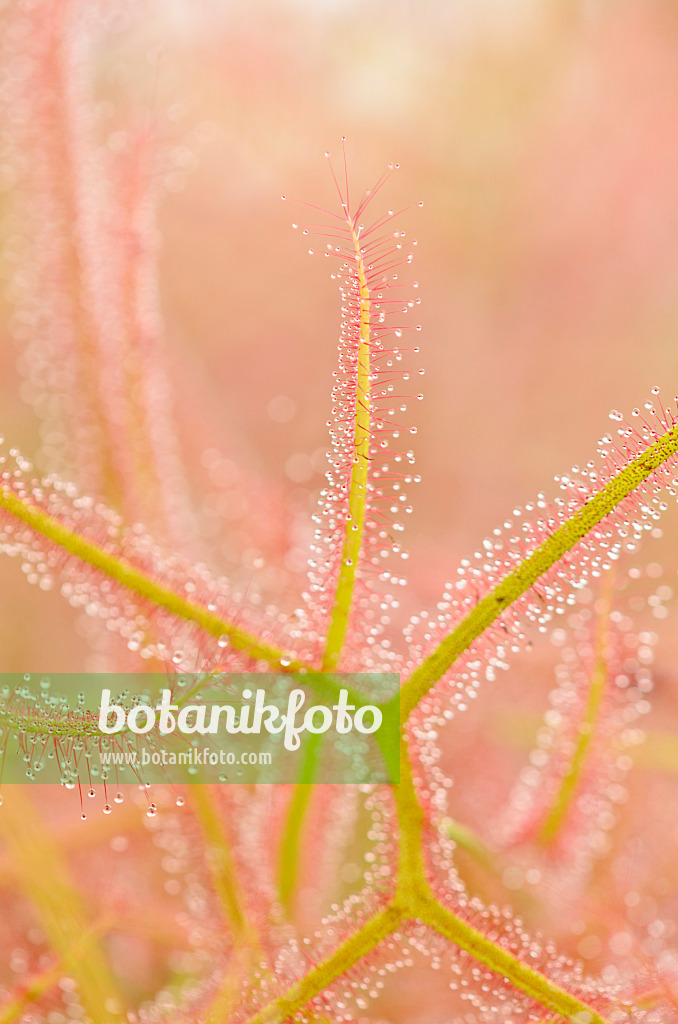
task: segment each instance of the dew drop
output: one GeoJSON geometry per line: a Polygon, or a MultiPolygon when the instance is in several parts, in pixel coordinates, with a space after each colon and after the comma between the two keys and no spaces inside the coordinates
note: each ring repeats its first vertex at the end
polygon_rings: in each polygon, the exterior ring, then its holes
{"type": "Polygon", "coordinates": [[[112,807],[110,804],[106,804],[103,809],[103,813],[106,814],[110,814],[112,811],[112,807]]]}

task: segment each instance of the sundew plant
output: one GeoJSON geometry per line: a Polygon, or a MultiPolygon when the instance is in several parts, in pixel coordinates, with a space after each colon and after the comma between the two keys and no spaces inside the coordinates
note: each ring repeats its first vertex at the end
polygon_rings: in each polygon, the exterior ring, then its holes
{"type": "MultiPolygon", "coordinates": [[[[87,70],[95,41],[115,17],[105,5],[52,0],[16,0],[3,15],[4,172],[13,185],[5,213],[7,293],[26,396],[42,426],[33,455],[4,442],[0,482],[1,552],[19,561],[28,582],[73,606],[77,633],[106,671],[176,672],[205,689],[217,673],[394,673],[400,676],[398,785],[324,785],[313,782],[317,743],[308,743],[296,784],[124,787],[95,784],[85,771],[76,787],[3,786],[1,811],[4,965],[0,979],[0,1022],[198,1022],[247,1024],[415,1021],[512,1024],[667,1024],[678,1019],[674,807],[670,789],[655,785],[642,721],[652,702],[655,629],[673,595],[668,577],[644,550],[664,513],[670,530],[678,478],[678,401],[653,388],[628,415],[614,411],[589,459],[509,514],[459,567],[439,553],[448,582],[431,608],[406,617],[405,534],[416,490],[416,430],[408,417],[424,394],[425,333],[418,327],[418,285],[412,276],[419,197],[404,210],[390,209],[393,165],[367,190],[355,184],[343,139],[317,175],[331,174],[337,201],[325,211],[308,196],[289,196],[290,242],[324,255],[341,299],[341,323],[330,405],[328,471],[309,525],[245,468],[207,447],[202,462],[229,494],[206,511],[176,429],[182,394],[173,396],[158,289],[156,203],[186,153],[164,143],[143,119],[102,136],[87,70]],[[485,695],[507,685],[512,664],[527,674],[527,651],[546,637],[558,654],[550,695],[536,713],[518,707],[501,722],[511,759],[463,736],[485,695]],[[249,494],[250,532],[259,542],[234,583],[221,569],[232,506],[249,494]],[[276,578],[272,519],[304,539],[308,564],[291,559],[276,578]],[[468,823],[469,790],[480,807],[468,823]]],[[[6,758],[18,737],[29,775],[39,775],[41,757],[83,740],[79,710],[51,698],[49,675],[26,669],[25,686],[1,691],[0,726],[6,758]]],[[[675,773],[675,751],[656,738],[654,765],[675,773]]]]}

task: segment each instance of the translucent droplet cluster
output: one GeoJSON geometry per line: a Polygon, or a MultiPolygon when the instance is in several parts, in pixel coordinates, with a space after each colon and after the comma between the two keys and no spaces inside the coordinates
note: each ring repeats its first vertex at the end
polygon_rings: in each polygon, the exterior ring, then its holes
{"type": "Polygon", "coordinates": [[[259,661],[247,654],[247,645],[238,650],[226,628],[234,623],[244,634],[260,613],[248,610],[242,596],[232,594],[225,577],[213,577],[206,565],[192,561],[158,543],[139,526],[125,527],[121,516],[90,496],[80,496],[74,486],[53,478],[36,481],[32,464],[13,449],[0,454],[0,492],[17,499],[27,515],[44,515],[52,537],[0,504],[0,551],[19,559],[28,581],[47,591],[56,586],[71,605],[102,621],[107,631],[121,635],[130,651],[145,659],[158,658],[174,671],[183,669],[207,671],[226,666],[234,671],[259,661]],[[156,591],[147,586],[166,588],[166,600],[156,591]],[[175,611],[177,599],[185,604],[183,613],[175,611]],[[218,622],[224,620],[223,634],[218,622]],[[53,534],[61,528],[64,535],[53,534]]]}
{"type": "Polygon", "coordinates": [[[41,421],[42,446],[36,458],[39,467],[66,477],[122,512],[128,522],[152,522],[156,536],[184,546],[192,532],[185,477],[179,460],[164,355],[163,325],[158,298],[156,268],[158,240],[154,208],[171,159],[146,129],[114,132],[102,146],[86,69],[95,37],[77,4],[54,5],[48,17],[40,4],[18,3],[3,34],[2,90],[8,127],[3,158],[14,179],[14,211],[4,258],[11,269],[9,292],[14,308],[10,330],[21,351],[19,365],[25,379],[21,391],[41,421]]]}
{"type": "MultiPolygon", "coordinates": [[[[614,592],[570,614],[565,629],[555,630],[554,638],[562,659],[556,668],[556,683],[537,736],[537,741],[510,799],[503,821],[497,825],[496,842],[504,847],[529,842],[531,861],[540,850],[573,885],[582,885],[582,877],[611,847],[610,834],[617,819],[616,811],[629,797],[623,782],[632,765],[633,749],[645,737],[638,720],[650,710],[653,651],[657,638],[655,631],[634,629],[634,621],[646,601],[628,595],[629,576],[623,576],[614,592]]],[[[661,607],[671,590],[664,584],[653,590],[650,607],[661,607]]]]}
{"type": "MultiPolygon", "coordinates": [[[[655,391],[643,414],[636,408],[632,418],[599,441],[597,458],[556,478],[561,494],[551,500],[543,492],[523,508],[517,508],[484,542],[473,558],[462,560],[455,579],[447,583],[435,610],[414,615],[404,633],[408,642],[410,671],[439,647],[484,599],[489,599],[486,624],[477,637],[461,638],[463,649],[443,678],[450,703],[462,709],[484,681],[493,682],[499,670],[506,668],[510,656],[526,645],[531,629],[546,633],[554,616],[563,615],[576,601],[576,591],[598,581],[623,556],[636,550],[644,534],[658,535],[657,522],[678,490],[675,452],[650,464],[651,446],[675,433],[678,417],[674,408],[664,408],[655,391]],[[520,581],[525,561],[538,554],[552,535],[565,527],[560,557],[543,571],[534,584],[526,588],[520,581]],[[566,533],[575,519],[584,520],[592,500],[607,491],[612,509],[574,544],[568,543],[566,533]],[[627,469],[633,479],[633,489],[626,496],[619,486],[619,473],[627,469]],[[511,585],[519,595],[506,597],[511,585]],[[496,589],[510,578],[512,582],[504,589],[496,589]]],[[[620,423],[621,414],[611,413],[612,420],[620,423]]]]}
{"type": "Polygon", "coordinates": [[[413,256],[402,230],[393,230],[396,217],[392,210],[369,224],[362,221],[386,176],[352,210],[343,192],[339,190],[343,215],[328,214],[326,255],[340,260],[339,272],[332,275],[339,282],[342,304],[342,322],[332,394],[330,467],[316,518],[317,529],[311,552],[307,605],[310,611],[310,628],[321,643],[325,634],[342,565],[351,566],[353,559],[346,559],[344,539],[352,531],[362,531],[360,554],[355,566],[356,584],[343,664],[343,668],[384,669],[395,660],[390,641],[383,634],[399,601],[399,588],[406,583],[398,563],[405,557],[401,537],[406,517],[412,511],[407,492],[417,479],[413,469],[414,454],[410,444],[415,431],[403,418],[422,370],[409,368],[418,349],[402,339],[409,326],[405,318],[420,302],[406,296],[410,286],[400,282],[398,270],[411,262],[413,256]],[[364,519],[356,515],[351,503],[352,469],[363,459],[369,460],[365,492],[357,496],[365,504],[364,519]],[[369,377],[367,383],[360,380],[360,361],[369,377]],[[369,426],[360,417],[361,410],[369,417],[369,426]],[[360,649],[359,659],[351,652],[360,649]]]}

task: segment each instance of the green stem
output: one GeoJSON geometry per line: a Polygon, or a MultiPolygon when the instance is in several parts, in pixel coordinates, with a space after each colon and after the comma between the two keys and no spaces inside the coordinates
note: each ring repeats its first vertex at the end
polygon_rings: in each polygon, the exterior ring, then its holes
{"type": "MultiPolygon", "coordinates": [[[[350,513],[345,525],[340,564],[323,658],[323,670],[329,672],[339,664],[346,636],[352,605],[365,521],[371,430],[370,340],[371,298],[358,236],[351,218],[346,218],[355,249],[360,301],[360,322],[358,347],[354,434],[354,461],[351,469],[348,501],[350,513]]],[[[309,785],[305,785],[304,790],[295,793],[290,804],[281,847],[278,872],[283,902],[289,908],[292,902],[298,874],[299,851],[311,794],[309,785]]],[[[307,783],[314,781],[311,775],[307,783]]]]}
{"type": "Polygon", "coordinates": [[[399,830],[399,859],[397,881],[397,891],[401,900],[407,902],[414,891],[429,893],[423,851],[425,817],[417,796],[404,731],[400,741],[400,784],[394,788],[399,830]]]}
{"type": "Polygon", "coordinates": [[[227,927],[232,931],[237,945],[258,949],[260,944],[256,930],[249,919],[245,902],[239,883],[230,843],[222,818],[218,811],[214,800],[212,786],[201,784],[186,787],[188,798],[193,807],[205,839],[207,851],[207,859],[214,887],[218,897],[227,927]]]}
{"type": "Polygon", "coordinates": [[[359,239],[352,221],[348,217],[348,225],[355,248],[360,300],[360,319],[355,410],[354,460],[350,475],[349,498],[350,517],[346,523],[339,571],[326,643],[323,666],[325,670],[333,670],[339,662],[348,626],[363,535],[366,507],[371,431],[370,338],[371,301],[359,239]]]}
{"type": "Polygon", "coordinates": [[[654,442],[641,456],[634,459],[614,476],[605,486],[484,597],[462,621],[415,670],[403,686],[401,694],[401,718],[405,722],[419,702],[454,663],[493,622],[528,590],[542,576],[649,477],[660,466],[678,452],[678,424],[654,442]]]}
{"type": "Polygon", "coordinates": [[[176,617],[193,622],[206,633],[215,637],[228,636],[231,647],[247,654],[252,660],[261,660],[278,667],[282,660],[287,671],[293,672],[311,668],[300,661],[288,657],[285,651],[265,642],[259,637],[242,629],[232,622],[223,619],[206,608],[185,598],[126,561],[111,554],[103,548],[66,527],[59,520],[19,497],[9,490],[0,487],[0,508],[27,525],[33,530],[74,557],[96,569],[112,580],[150,604],[166,610],[176,617]]]}
{"type": "Polygon", "coordinates": [[[536,971],[441,904],[428,883],[423,853],[424,812],[418,800],[404,736],[401,742],[400,784],[395,789],[400,836],[400,855],[395,896],[389,905],[344,942],[334,953],[288,989],[286,993],[265,1006],[248,1020],[246,1024],[280,1024],[327,987],[407,920],[419,920],[459,947],[502,979],[508,979],[518,991],[540,1003],[544,1008],[566,1018],[585,1021],[589,1024],[610,1024],[595,1009],[536,971]]]}
{"type": "Polygon", "coordinates": [[[584,1021],[588,1024],[610,1024],[593,1007],[583,1002],[517,958],[434,900],[420,900],[416,909],[417,918],[469,954],[478,962],[483,964],[500,978],[508,980],[519,991],[535,1000],[546,1009],[558,1013],[567,1020],[584,1021]]]}
{"type": "Polygon", "coordinates": [[[567,771],[563,777],[554,801],[549,810],[539,830],[538,840],[546,846],[555,841],[566,819],[583,774],[595,732],[595,727],[603,702],[608,679],[607,659],[606,654],[610,605],[610,596],[605,596],[605,608],[598,621],[596,636],[594,663],[586,706],[579,728],[576,745],[567,771]]]}
{"type": "Polygon", "coordinates": [[[395,790],[400,831],[400,858],[396,899],[401,903],[405,915],[423,922],[467,952],[477,961],[488,967],[500,977],[509,979],[516,989],[535,999],[546,1008],[561,1013],[568,1018],[587,1013],[592,1015],[581,1018],[589,1024],[607,1024],[604,1019],[588,1006],[515,957],[505,949],[465,922],[440,903],[428,883],[423,855],[424,814],[417,797],[405,739],[402,740],[401,783],[395,790]]]}
{"type": "Polygon", "coordinates": [[[476,834],[472,829],[453,819],[447,817],[441,824],[441,831],[456,844],[456,846],[470,853],[478,862],[486,867],[495,868],[495,855],[476,834]]]}
{"type": "Polygon", "coordinates": [[[104,952],[98,941],[99,928],[91,922],[87,909],[58,846],[43,824],[34,805],[21,786],[15,785],[5,800],[0,817],[0,834],[16,868],[16,882],[32,902],[51,947],[59,958],[63,970],[76,980],[81,1001],[86,1014],[96,1024],[109,1024],[120,1019],[124,1005],[104,952]],[[82,948],[85,935],[87,939],[87,949],[82,948]]]}
{"type": "Polygon", "coordinates": [[[299,776],[294,788],[285,821],[278,861],[278,886],[281,900],[288,913],[291,909],[298,875],[300,842],[306,815],[313,791],[313,783],[317,772],[318,756],[323,738],[323,734],[309,734],[304,744],[303,757],[299,769],[299,776]]]}
{"type": "Polygon", "coordinates": [[[248,1019],[246,1024],[280,1024],[288,1019],[307,1003],[324,990],[398,928],[401,922],[401,913],[395,905],[390,905],[367,920],[363,926],[349,937],[337,950],[311,970],[308,974],[289,988],[284,995],[274,1000],[248,1019]]]}

